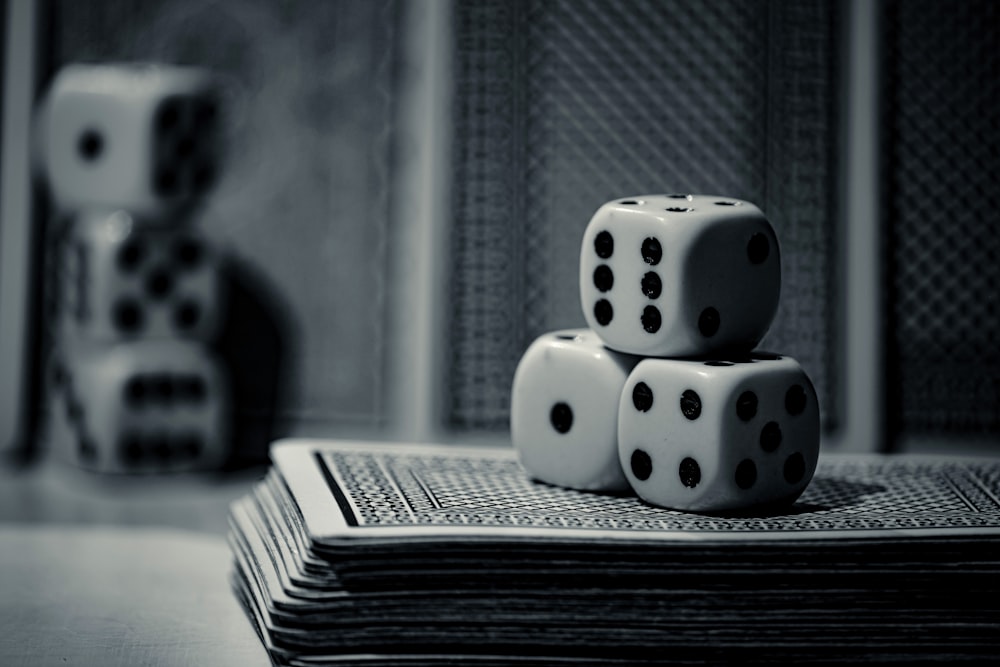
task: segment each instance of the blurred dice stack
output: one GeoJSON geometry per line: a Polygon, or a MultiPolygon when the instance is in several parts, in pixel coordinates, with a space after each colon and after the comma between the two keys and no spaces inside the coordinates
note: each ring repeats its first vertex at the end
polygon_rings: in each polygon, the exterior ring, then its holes
{"type": "Polygon", "coordinates": [[[511,400],[511,436],[523,467],[537,480],[578,490],[616,492],[631,489],[651,504],[679,510],[709,512],[760,510],[790,505],[806,489],[817,464],[820,435],[819,405],[812,383],[800,365],[789,357],[754,350],[774,320],[780,294],[780,255],[776,234],[762,212],[753,203],[725,197],[670,193],[610,201],[597,211],[584,232],[580,263],[580,302],[589,328],[550,333],[533,342],[521,359],[514,376],[511,400]]]}
{"type": "Polygon", "coordinates": [[[196,230],[193,215],[215,180],[221,154],[217,89],[210,74],[198,69],[160,65],[70,65],[56,75],[37,113],[38,157],[59,226],[52,270],[57,274],[57,307],[51,417],[63,427],[51,429],[52,443],[82,467],[105,472],[151,472],[202,469],[218,466],[227,454],[230,391],[225,370],[210,347],[223,317],[219,255],[196,230]]]}

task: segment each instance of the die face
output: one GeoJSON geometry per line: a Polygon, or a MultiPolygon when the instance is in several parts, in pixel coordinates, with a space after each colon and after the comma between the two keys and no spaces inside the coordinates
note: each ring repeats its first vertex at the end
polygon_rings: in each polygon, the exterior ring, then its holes
{"type": "Polygon", "coordinates": [[[706,225],[691,246],[685,259],[681,282],[684,298],[682,315],[692,354],[706,354],[714,350],[752,350],[767,332],[776,314],[780,295],[780,253],[776,235],[768,222],[756,207],[748,203],[740,203],[726,208],[733,212],[717,224],[706,225]]]}
{"type": "Polygon", "coordinates": [[[652,504],[691,511],[723,511],[790,503],[802,493],[812,477],[819,454],[819,412],[815,392],[806,374],[792,358],[757,354],[739,362],[650,359],[637,366],[624,387],[619,426],[620,455],[627,477],[638,494],[652,504]],[[629,403],[639,384],[650,388],[638,390],[638,396],[653,395],[638,407],[650,405],[644,412],[629,403]],[[656,407],[662,394],[668,405],[656,407]]]}
{"type": "Polygon", "coordinates": [[[622,386],[638,358],[608,350],[594,333],[584,328],[543,335],[534,341],[522,357],[514,376],[511,398],[511,437],[522,466],[535,478],[545,482],[575,489],[615,491],[628,488],[619,462],[617,443],[617,421],[618,401],[622,386]]]}
{"type": "MultiPolygon", "coordinates": [[[[744,495],[758,505],[790,503],[800,496],[812,478],[818,460],[820,437],[820,419],[818,401],[813,385],[798,363],[788,357],[756,359],[752,364],[741,364],[739,379],[727,394],[729,417],[723,423],[723,442],[734,452],[739,452],[739,461],[730,460],[731,481],[737,488],[729,487],[736,503],[744,495]]],[[[725,372],[729,367],[722,367],[719,372],[725,372]]]]}
{"type": "Polygon", "coordinates": [[[658,355],[687,335],[679,326],[681,262],[685,249],[694,239],[694,226],[673,224],[668,218],[677,214],[665,213],[661,216],[653,210],[647,198],[621,200],[605,205],[595,214],[584,233],[580,262],[580,291],[582,308],[588,325],[613,349],[633,354],[658,355]],[[665,242],[668,230],[671,234],[669,243],[665,242]]]}
{"type": "Polygon", "coordinates": [[[64,384],[66,418],[74,435],[68,454],[82,466],[108,472],[148,472],[202,469],[216,466],[223,460],[228,429],[229,394],[225,376],[221,369],[199,346],[171,341],[138,343],[106,349],[83,349],[75,354],[64,384]]]}
{"type": "Polygon", "coordinates": [[[133,216],[121,211],[80,216],[63,251],[67,279],[64,285],[65,303],[62,309],[65,328],[73,335],[80,335],[97,340],[122,340],[138,338],[174,338],[210,339],[217,330],[224,311],[224,295],[221,289],[218,258],[203,238],[191,231],[135,224],[133,216]]]}
{"type": "Polygon", "coordinates": [[[122,207],[149,218],[166,215],[204,193],[214,181],[220,145],[217,123],[217,100],[210,77],[197,69],[162,66],[97,66],[75,65],[63,69],[54,80],[39,115],[41,158],[54,202],[65,210],[93,207],[122,207]]]}
{"type": "Polygon", "coordinates": [[[700,195],[653,195],[613,201],[599,209],[585,231],[581,251],[580,293],[583,310],[589,326],[614,350],[650,356],[695,356],[727,349],[751,349],[766,332],[776,311],[780,287],[780,259],[776,235],[758,208],[751,203],[735,199],[700,195]]]}
{"type": "Polygon", "coordinates": [[[717,478],[726,461],[721,461],[716,444],[722,441],[723,402],[711,399],[715,392],[724,391],[724,387],[713,385],[709,373],[697,362],[660,359],[646,359],[638,364],[625,383],[620,400],[618,434],[620,460],[627,479],[639,496],[653,504],[680,509],[696,509],[714,503],[714,491],[708,481],[717,478]]]}

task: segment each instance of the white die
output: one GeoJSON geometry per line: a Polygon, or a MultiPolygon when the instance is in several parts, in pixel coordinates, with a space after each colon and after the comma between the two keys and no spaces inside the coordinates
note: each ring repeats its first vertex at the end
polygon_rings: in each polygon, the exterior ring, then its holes
{"type": "Polygon", "coordinates": [[[648,358],[634,368],[624,386],[620,404],[618,434],[621,463],[630,484],[640,497],[652,504],[680,510],[719,511],[791,503],[803,492],[813,475],[819,454],[820,422],[817,395],[807,375],[794,359],[765,354],[754,354],[740,361],[702,361],[648,358]]]}
{"type": "Polygon", "coordinates": [[[45,174],[54,204],[62,210],[77,210],[88,207],[122,207],[144,218],[164,217],[204,193],[216,178],[219,160],[218,103],[212,78],[202,69],[162,65],[93,65],[73,64],[58,71],[39,110],[37,121],[40,166],[45,174]]]}
{"type": "Polygon", "coordinates": [[[224,316],[224,299],[218,254],[199,234],[188,228],[136,224],[135,217],[121,210],[109,213],[93,212],[81,215],[72,221],[61,250],[60,310],[63,329],[67,335],[99,340],[185,337],[205,340],[211,338],[218,329],[224,316]]]}
{"type": "Polygon", "coordinates": [[[510,421],[512,440],[521,464],[532,476],[544,482],[576,489],[613,491],[629,488],[619,464],[617,441],[617,415],[620,394],[629,372],[640,359],[607,349],[591,330],[575,329],[546,334],[535,340],[520,359],[512,385],[510,421]]]}
{"type": "Polygon", "coordinates": [[[63,448],[65,454],[80,466],[104,472],[151,472],[207,469],[219,466],[228,454],[230,427],[230,392],[226,372],[203,345],[193,342],[162,340],[104,346],[80,345],[66,347],[54,393],[61,399],[63,415],[56,415],[65,424],[63,448]]]}
{"type": "Polygon", "coordinates": [[[761,211],[751,203],[727,197],[699,195],[648,195],[606,202],[594,215],[584,233],[580,264],[580,301],[588,325],[614,350],[648,356],[696,356],[726,350],[750,351],[768,331],[777,309],[780,289],[780,255],[776,235],[761,211]]]}

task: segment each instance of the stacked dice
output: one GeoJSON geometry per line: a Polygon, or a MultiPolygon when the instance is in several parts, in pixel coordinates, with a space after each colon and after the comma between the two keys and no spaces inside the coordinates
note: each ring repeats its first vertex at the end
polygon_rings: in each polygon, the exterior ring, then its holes
{"type": "Polygon", "coordinates": [[[620,492],[631,489],[649,504],[680,510],[702,512],[754,511],[792,504],[811,480],[818,458],[820,434],[819,410],[814,386],[799,364],[791,357],[755,351],[776,314],[780,289],[780,255],[776,235],[761,210],[751,203],[727,197],[673,194],[636,197],[608,202],[597,211],[584,232],[580,263],[580,297],[588,328],[544,334],[530,345],[515,371],[511,400],[511,437],[524,469],[537,480],[578,490],[620,492]]]}
{"type": "Polygon", "coordinates": [[[223,315],[218,255],[195,230],[192,215],[215,179],[219,154],[217,93],[211,76],[199,69],[156,65],[70,65],[56,75],[38,112],[39,163],[60,222],[54,270],[60,275],[56,291],[59,298],[53,397],[64,428],[51,438],[77,463],[91,469],[110,472],[144,472],[189,470],[217,466],[226,456],[229,393],[225,371],[210,347],[223,315]]]}

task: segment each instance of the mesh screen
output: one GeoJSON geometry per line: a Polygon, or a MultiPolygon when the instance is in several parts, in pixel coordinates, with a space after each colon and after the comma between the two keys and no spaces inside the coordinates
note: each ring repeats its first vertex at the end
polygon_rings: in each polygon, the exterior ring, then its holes
{"type": "Polygon", "coordinates": [[[1000,315],[1000,220],[997,212],[1000,205],[1000,126],[996,100],[1000,94],[1000,6],[988,0],[953,3],[911,0],[887,5],[886,63],[887,125],[885,154],[888,182],[887,211],[888,218],[891,306],[889,317],[891,427],[899,434],[1000,434],[1000,315]]]}
{"type": "Polygon", "coordinates": [[[525,0],[518,2],[457,2],[455,17],[455,100],[454,211],[449,422],[456,428],[501,429],[507,427],[510,384],[518,359],[531,340],[546,330],[583,325],[577,286],[579,242],[592,213],[605,201],[625,195],[677,191],[723,194],[755,201],[766,211],[783,245],[783,292],[778,316],[763,346],[798,357],[816,383],[828,425],[835,419],[835,374],[831,364],[836,181],[833,148],[836,142],[836,14],[831,2],[704,2],[689,0],[623,3],[525,0]]]}

